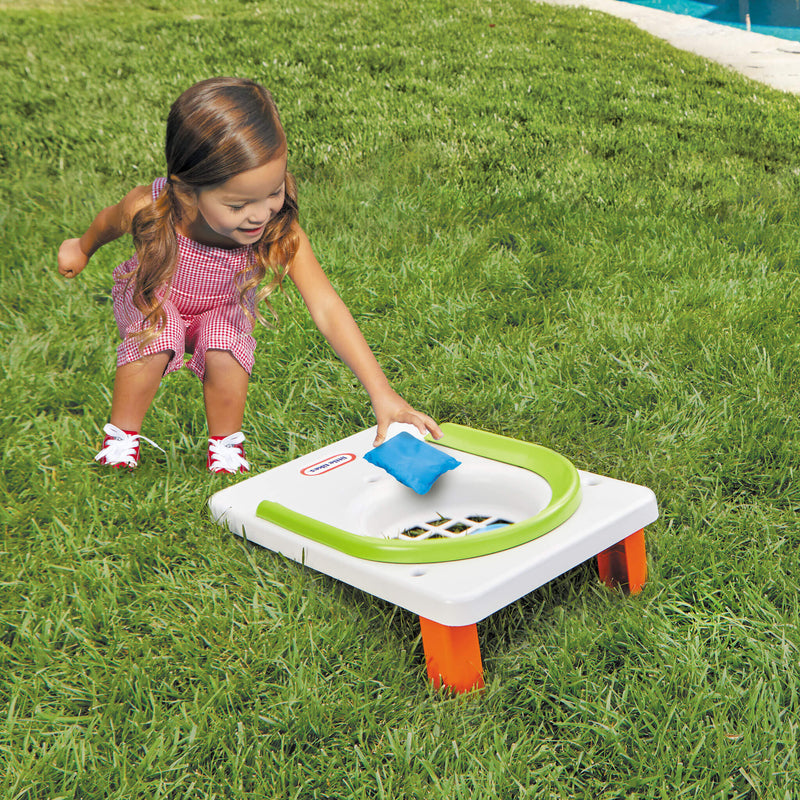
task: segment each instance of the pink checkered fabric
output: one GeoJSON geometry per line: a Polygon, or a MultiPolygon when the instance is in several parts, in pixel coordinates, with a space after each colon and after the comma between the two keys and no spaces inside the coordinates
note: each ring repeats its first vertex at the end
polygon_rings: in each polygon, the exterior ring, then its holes
{"type": "MultiPolygon", "coordinates": [[[[240,302],[235,276],[249,266],[251,245],[228,249],[206,246],[178,234],[179,258],[171,286],[166,290],[167,298],[164,304],[166,324],[160,335],[142,350],[132,335],[142,330],[143,317],[133,302],[133,282],[127,277],[139,265],[136,256],[118,266],[113,273],[114,283],[112,292],[115,318],[123,341],[117,349],[117,367],[132,362],[146,356],[173,350],[165,375],[183,366],[185,353],[190,353],[191,357],[186,366],[202,380],[205,373],[205,352],[210,349],[228,350],[248,373],[252,372],[256,342],[252,335],[253,323],[246,315],[240,302]]],[[[153,198],[157,197],[166,184],[166,179],[160,178],[153,182],[153,198]]],[[[250,313],[255,313],[255,289],[244,298],[250,313]]]]}

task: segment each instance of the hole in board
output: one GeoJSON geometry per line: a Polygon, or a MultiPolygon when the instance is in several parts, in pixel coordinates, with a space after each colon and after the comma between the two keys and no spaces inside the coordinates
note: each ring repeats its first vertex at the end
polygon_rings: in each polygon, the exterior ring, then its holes
{"type": "Polygon", "coordinates": [[[455,524],[447,526],[447,530],[453,533],[460,533],[470,529],[472,526],[462,523],[455,523],[455,524]]]}

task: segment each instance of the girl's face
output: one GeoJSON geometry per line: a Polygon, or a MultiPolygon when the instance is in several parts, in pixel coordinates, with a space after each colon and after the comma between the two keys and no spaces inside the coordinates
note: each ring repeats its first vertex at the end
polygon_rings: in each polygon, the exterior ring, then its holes
{"type": "Polygon", "coordinates": [[[187,226],[190,237],[200,243],[228,248],[256,243],[264,232],[265,226],[282,208],[285,196],[285,182],[287,159],[284,155],[262,166],[238,174],[222,184],[199,190],[195,194],[197,212],[187,226]]]}

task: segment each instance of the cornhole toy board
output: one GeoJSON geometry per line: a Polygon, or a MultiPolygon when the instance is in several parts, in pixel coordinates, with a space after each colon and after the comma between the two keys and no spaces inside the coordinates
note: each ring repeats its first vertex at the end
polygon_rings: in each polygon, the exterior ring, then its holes
{"type": "MultiPolygon", "coordinates": [[[[649,488],[575,469],[567,459],[547,448],[445,422],[443,439],[425,441],[460,460],[460,466],[442,475],[425,495],[420,495],[362,457],[371,450],[377,429],[370,428],[224,489],[211,497],[209,504],[213,519],[243,538],[419,615],[429,678],[435,684],[463,692],[484,685],[476,623],[596,555],[600,576],[607,584],[639,593],[647,577],[643,528],[658,518],[657,500],[649,488]]],[[[414,426],[391,425],[388,437],[404,430],[420,437],[414,426]]]]}

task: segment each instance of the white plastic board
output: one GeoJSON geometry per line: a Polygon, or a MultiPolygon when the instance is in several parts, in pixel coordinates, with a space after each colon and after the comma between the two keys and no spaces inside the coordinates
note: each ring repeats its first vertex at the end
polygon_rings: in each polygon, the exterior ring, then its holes
{"type": "Polygon", "coordinates": [[[582,501],[577,511],[564,523],[538,539],[498,553],[457,561],[423,564],[397,564],[359,559],[258,518],[255,511],[262,500],[276,501],[303,514],[360,535],[392,535],[432,516],[476,513],[496,515],[514,523],[534,514],[549,501],[548,483],[528,471],[462,452],[452,452],[463,465],[443,476],[429,493],[421,497],[361,458],[372,446],[376,428],[371,428],[231,486],[213,495],[209,502],[213,518],[247,540],[443,625],[454,626],[474,624],[658,519],[656,496],[645,487],[581,471],[582,501]]]}

